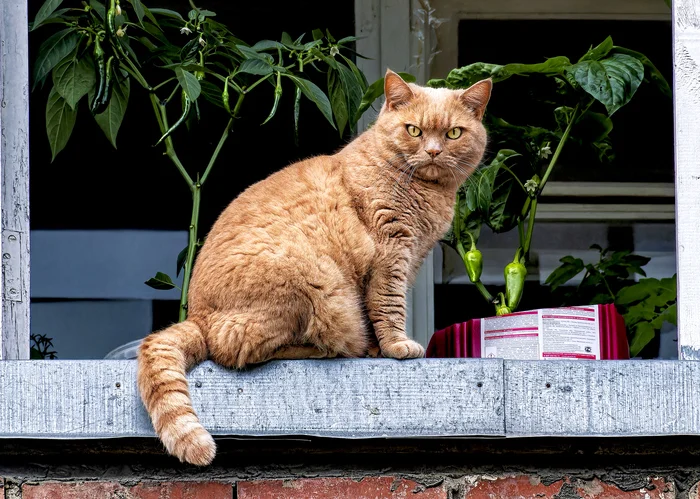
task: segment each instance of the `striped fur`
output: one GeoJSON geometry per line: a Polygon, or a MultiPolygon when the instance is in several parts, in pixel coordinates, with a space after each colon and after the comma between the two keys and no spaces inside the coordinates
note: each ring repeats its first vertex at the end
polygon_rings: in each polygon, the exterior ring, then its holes
{"type": "Polygon", "coordinates": [[[407,84],[396,74],[388,71],[384,83],[387,99],[375,124],[335,155],[310,158],[287,167],[252,186],[236,198],[216,221],[197,257],[188,294],[188,320],[147,337],[140,350],[138,385],[155,428],[169,453],[188,463],[207,466],[215,456],[215,443],[197,419],[190,400],[185,373],[190,367],[208,357],[226,367],[237,368],[274,359],[381,356],[401,359],[422,357],[423,347],[406,336],[406,292],[427,253],[450,227],[456,190],[480,162],[486,145],[486,132],[480,120],[491,92],[491,81],[481,82],[466,90],[429,89],[407,84]],[[446,135],[457,126],[462,134],[456,139],[446,135]]]}

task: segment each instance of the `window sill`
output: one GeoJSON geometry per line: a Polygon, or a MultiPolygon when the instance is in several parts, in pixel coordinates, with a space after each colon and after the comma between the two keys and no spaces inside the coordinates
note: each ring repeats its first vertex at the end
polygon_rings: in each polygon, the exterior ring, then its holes
{"type": "MultiPolygon", "coordinates": [[[[238,373],[206,361],[188,374],[194,405],[203,423],[215,435],[256,436],[290,435],[361,439],[372,438],[695,435],[700,435],[700,363],[691,361],[547,361],[539,362],[466,359],[425,359],[402,362],[384,359],[276,361],[238,373]]],[[[0,363],[0,438],[84,439],[91,438],[152,437],[154,433],[135,386],[136,361],[53,361],[9,361],[0,363]]]]}

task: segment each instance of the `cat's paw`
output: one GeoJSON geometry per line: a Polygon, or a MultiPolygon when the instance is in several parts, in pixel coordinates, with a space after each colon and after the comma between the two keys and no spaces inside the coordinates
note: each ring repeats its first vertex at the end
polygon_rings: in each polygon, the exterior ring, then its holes
{"type": "Polygon", "coordinates": [[[386,344],[382,345],[381,350],[383,356],[396,359],[408,359],[424,357],[425,352],[423,347],[418,343],[409,339],[403,339],[390,344],[386,344]]]}

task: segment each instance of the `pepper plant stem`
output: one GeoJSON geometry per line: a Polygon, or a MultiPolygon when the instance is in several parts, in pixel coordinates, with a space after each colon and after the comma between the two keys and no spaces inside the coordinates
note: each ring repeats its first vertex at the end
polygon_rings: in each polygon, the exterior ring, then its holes
{"type": "Polygon", "coordinates": [[[201,196],[201,183],[198,181],[191,186],[192,198],[192,209],[191,220],[188,233],[188,245],[186,261],[183,274],[183,280],[181,292],[179,311],[179,322],[184,321],[187,317],[187,309],[188,293],[192,270],[196,252],[197,243],[198,221],[201,196]]]}

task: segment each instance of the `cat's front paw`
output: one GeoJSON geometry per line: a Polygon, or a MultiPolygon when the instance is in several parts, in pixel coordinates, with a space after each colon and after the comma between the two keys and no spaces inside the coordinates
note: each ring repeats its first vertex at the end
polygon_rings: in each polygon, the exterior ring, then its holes
{"type": "Polygon", "coordinates": [[[425,352],[423,347],[418,343],[409,339],[403,339],[390,344],[385,344],[381,346],[382,356],[397,359],[407,359],[423,357],[425,352]]]}

